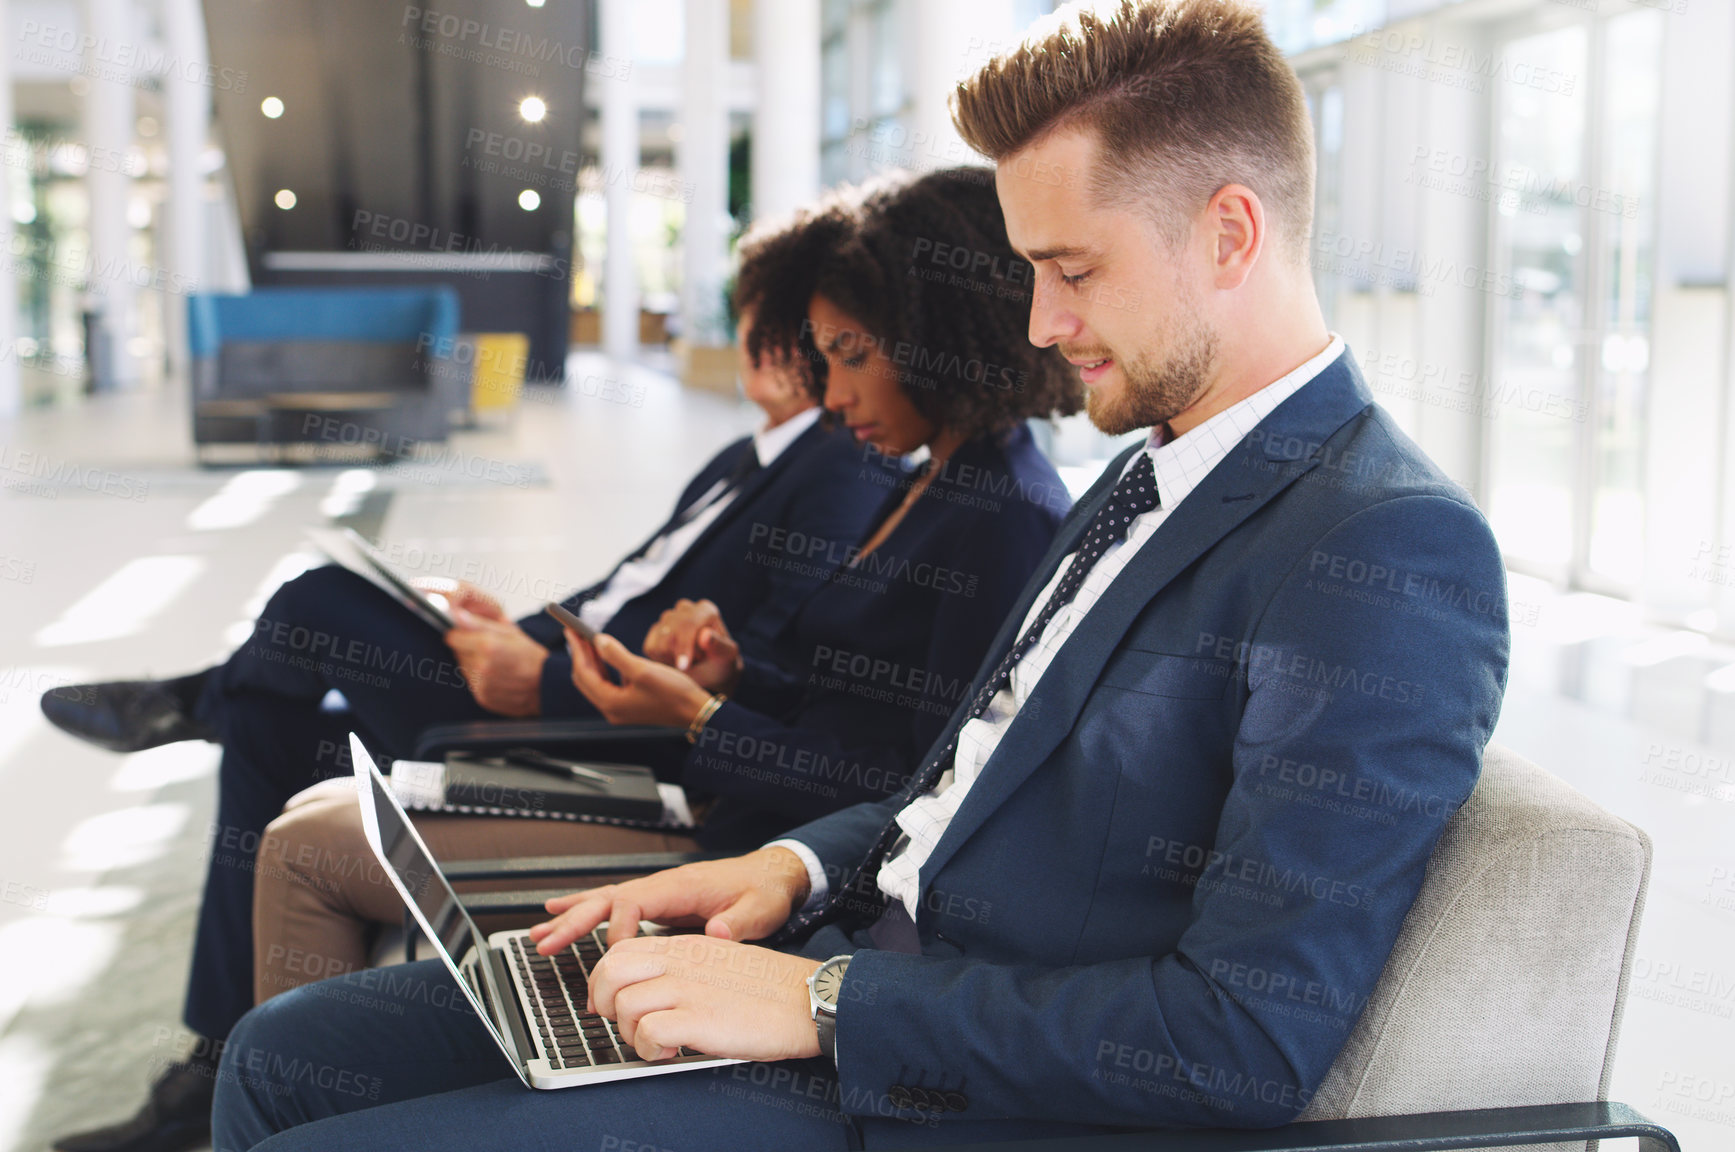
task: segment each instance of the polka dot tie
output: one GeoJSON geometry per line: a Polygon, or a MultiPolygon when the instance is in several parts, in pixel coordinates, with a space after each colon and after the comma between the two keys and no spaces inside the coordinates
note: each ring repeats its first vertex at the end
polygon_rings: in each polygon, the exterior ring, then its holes
{"type": "MultiPolygon", "coordinates": [[[[1074,599],[1090,572],[1112,545],[1124,540],[1132,521],[1160,506],[1151,455],[1141,452],[1087,528],[1069,568],[1030,627],[1007,653],[970,703],[969,711],[941,752],[927,763],[900,794],[900,810],[918,796],[931,789],[952,762],[963,723],[979,718],[1009,679],[1012,669],[1036,644],[1053,617],[1074,599]]],[[[884,909],[885,901],[877,886],[877,872],[901,832],[895,816],[881,831],[868,855],[846,884],[834,890],[822,906],[795,919],[776,939],[786,939],[848,912],[868,921],[884,909]]]]}
{"type": "Polygon", "coordinates": [[[978,718],[1007,681],[1013,668],[1036,644],[1044,630],[1060,609],[1072,601],[1095,565],[1111,546],[1124,540],[1128,529],[1134,519],[1157,508],[1159,501],[1152,460],[1149,454],[1141,452],[1134,463],[1117,484],[1108,502],[1095,516],[1082,539],[1071,565],[1036,619],[997,667],[972,702],[969,719],[978,718]]]}

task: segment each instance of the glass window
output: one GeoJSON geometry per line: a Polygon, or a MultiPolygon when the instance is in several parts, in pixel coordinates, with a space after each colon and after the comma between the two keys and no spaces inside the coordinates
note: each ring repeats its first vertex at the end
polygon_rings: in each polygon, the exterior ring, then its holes
{"type": "Polygon", "coordinates": [[[873,16],[874,53],[873,57],[871,114],[877,117],[891,116],[901,111],[905,103],[904,77],[902,64],[907,48],[902,33],[901,6],[888,0],[882,0],[873,16]]]}
{"type": "Polygon", "coordinates": [[[1601,247],[1599,347],[1590,348],[1597,380],[1594,437],[1594,478],[1587,560],[1592,573],[1625,586],[1638,586],[1643,573],[1643,443],[1653,288],[1656,139],[1660,102],[1662,12],[1639,9],[1606,22],[1606,73],[1596,92],[1602,106],[1601,177],[1584,197],[1608,240],[1601,247]]]}
{"type": "Polygon", "coordinates": [[[850,118],[848,41],[845,36],[829,37],[822,47],[822,138],[828,142],[845,138],[850,132],[850,118]]]}
{"type": "Polygon", "coordinates": [[[827,38],[844,35],[847,31],[852,0],[822,0],[822,36],[827,38]]]}
{"type": "MultiPolygon", "coordinates": [[[[1344,107],[1342,92],[1334,74],[1320,79],[1309,78],[1306,91],[1310,115],[1314,124],[1316,151],[1316,192],[1313,236],[1336,235],[1339,226],[1344,107]]],[[[1329,327],[1335,324],[1335,308],[1338,277],[1329,263],[1321,260],[1315,270],[1315,285],[1322,312],[1329,327]]]]}
{"type": "Polygon", "coordinates": [[[636,0],[632,6],[633,22],[634,56],[641,64],[675,64],[683,60],[685,39],[685,5],[679,0],[636,0]]]}
{"type": "MultiPolygon", "coordinates": [[[[1574,492],[1578,446],[1576,414],[1584,409],[1584,366],[1579,336],[1585,325],[1586,222],[1574,192],[1585,184],[1586,85],[1577,85],[1570,94],[1502,84],[1497,106],[1495,160],[1505,190],[1493,206],[1495,267],[1491,345],[1492,379],[1483,399],[1490,454],[1489,517],[1507,557],[1554,576],[1566,576],[1573,558],[1574,492]]],[[[1502,51],[1507,58],[1564,75],[1585,76],[1589,35],[1581,24],[1509,41],[1502,51]]]]}
{"type": "Polygon", "coordinates": [[[1341,42],[1368,29],[1380,27],[1387,19],[1386,0],[1266,0],[1266,23],[1274,41],[1284,53],[1293,54],[1315,47],[1341,42]]]}
{"type": "Polygon", "coordinates": [[[1014,7],[1015,27],[1021,32],[1038,19],[1052,12],[1056,6],[1054,0],[1015,0],[1014,7]]]}
{"type": "Polygon", "coordinates": [[[1506,84],[1499,98],[1495,174],[1501,185],[1493,213],[1497,277],[1493,297],[1492,381],[1483,400],[1489,447],[1490,519],[1512,562],[1558,580],[1618,593],[1633,591],[1643,581],[1644,499],[1643,475],[1654,265],[1654,213],[1662,17],[1656,10],[1638,9],[1511,40],[1502,55],[1541,74],[1589,79],[1571,89],[1506,84]],[[1599,49],[1592,74],[1592,34],[1599,49]]]}

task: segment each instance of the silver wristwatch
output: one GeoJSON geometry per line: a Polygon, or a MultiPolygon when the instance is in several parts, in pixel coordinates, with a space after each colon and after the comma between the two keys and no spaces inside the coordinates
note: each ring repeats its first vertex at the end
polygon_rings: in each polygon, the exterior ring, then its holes
{"type": "Polygon", "coordinates": [[[837,1007],[845,972],[851,958],[847,953],[829,958],[815,970],[807,980],[812,1018],[816,1024],[820,1049],[823,1055],[836,1061],[836,1044],[835,1040],[837,1007]]]}

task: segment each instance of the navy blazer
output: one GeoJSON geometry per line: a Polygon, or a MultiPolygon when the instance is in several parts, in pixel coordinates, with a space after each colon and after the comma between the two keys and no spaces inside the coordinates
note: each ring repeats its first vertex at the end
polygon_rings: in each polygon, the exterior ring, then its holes
{"type": "MultiPolygon", "coordinates": [[[[1505,688],[1509,643],[1503,563],[1485,518],[1375,403],[1348,352],[1264,419],[1173,511],[1057,653],[920,872],[919,955],[871,949],[861,928],[826,925],[800,946],[811,957],[851,951],[836,1031],[844,1108],[863,1114],[871,1148],[934,1139],[882,1116],[933,1120],[908,1106],[923,1086],[959,1093],[937,1123],[960,1125],[951,1140],[1005,1138],[1040,1120],[1078,1125],[1269,1126],[1294,1119],[1323,1080],[1380,975],[1447,818],[1472,791],[1505,688]]],[[[815,851],[833,877],[849,875],[898,804],[889,801],[841,811],[791,833],[815,851]]],[[[1011,646],[1023,615],[1109,494],[1130,451],[1082,498],[1000,632],[979,676],[1011,646]]]]}
{"type": "MultiPolygon", "coordinates": [[[[761,562],[769,541],[784,536],[858,539],[880,506],[883,490],[863,480],[861,454],[846,431],[828,429],[822,420],[804,432],[769,465],[748,476],[736,498],[696,540],[655,587],[622,605],[605,630],[637,654],[650,627],[679,599],[709,599],[718,605],[744,650],[756,652],[769,646],[796,610],[830,573],[823,556],[800,568],[761,562]]],[[[559,624],[540,611],[518,621],[523,630],[552,650],[541,675],[541,704],[544,717],[594,717],[597,713],[572,683],[571,659],[559,624]]],[[[718,481],[729,477],[745,455],[756,450],[750,435],[726,445],[688,484],[669,519],[615,568],[639,557],[718,481]]],[[[563,602],[574,611],[605,588],[607,577],[563,602]]]]}
{"type": "Polygon", "coordinates": [[[720,798],[707,817],[701,839],[706,844],[752,845],[794,824],[860,801],[882,799],[901,789],[966,692],[985,651],[1050,543],[1072,500],[1023,423],[1001,437],[975,439],[958,448],[878,549],[862,557],[859,548],[905,499],[913,476],[875,466],[877,452],[863,450],[867,474],[882,483],[883,507],[869,529],[846,537],[786,537],[780,563],[801,568],[816,562],[836,570],[800,607],[766,659],[750,660],[734,695],[709,721],[681,769],[685,786],[720,798]]]}

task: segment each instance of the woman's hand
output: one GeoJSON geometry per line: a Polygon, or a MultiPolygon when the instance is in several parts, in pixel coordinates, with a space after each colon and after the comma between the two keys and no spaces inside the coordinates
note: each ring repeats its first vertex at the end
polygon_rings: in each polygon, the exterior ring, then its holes
{"type": "Polygon", "coordinates": [[[611,724],[645,724],[684,727],[690,724],[713,694],[684,672],[634,654],[613,637],[598,633],[594,647],[568,628],[565,633],[572,658],[572,683],[611,724]],[[604,670],[604,663],[619,674],[620,684],[612,683],[604,670]]]}
{"type": "Polygon", "coordinates": [[[709,600],[694,601],[681,599],[661,616],[645,637],[644,652],[647,658],[685,672],[699,684],[713,692],[732,693],[740,678],[742,663],[739,646],[730,635],[717,606],[709,600]]]}

